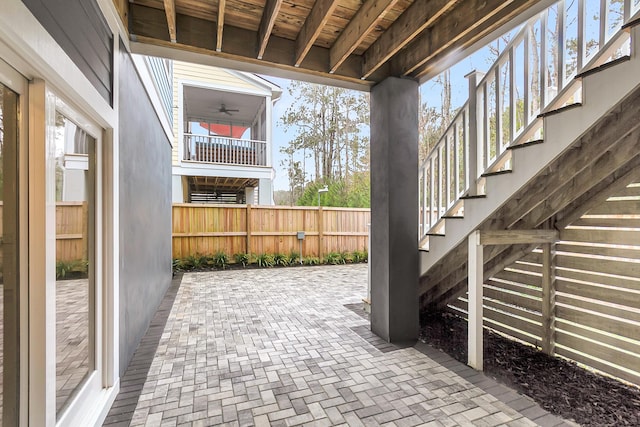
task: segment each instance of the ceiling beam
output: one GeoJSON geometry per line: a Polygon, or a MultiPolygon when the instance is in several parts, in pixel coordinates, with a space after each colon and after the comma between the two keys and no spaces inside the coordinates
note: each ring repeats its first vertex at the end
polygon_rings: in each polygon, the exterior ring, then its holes
{"type": "Polygon", "coordinates": [[[435,22],[448,10],[456,4],[459,0],[416,0],[369,48],[364,55],[364,59],[362,77],[367,78],[399,51],[417,37],[424,30],[435,22]]]}
{"type": "Polygon", "coordinates": [[[138,53],[221,67],[237,69],[249,72],[268,74],[291,79],[295,79],[368,91],[375,81],[379,81],[386,77],[387,70],[385,66],[369,80],[361,80],[362,57],[358,55],[350,55],[335,74],[328,74],[329,49],[312,45],[306,57],[304,67],[294,67],[295,41],[271,35],[262,60],[256,59],[258,32],[244,29],[225,24],[223,45],[221,53],[216,51],[215,35],[216,29],[211,21],[177,13],[177,25],[181,35],[179,43],[168,42],[164,11],[132,3],[130,7],[130,34],[132,50],[138,53]]]}
{"type": "Polygon", "coordinates": [[[263,13],[259,27],[258,36],[258,49],[257,58],[262,59],[267,46],[268,41],[271,35],[274,24],[282,3],[282,0],[267,0],[263,13]]]}
{"type": "Polygon", "coordinates": [[[166,15],[167,23],[169,34],[170,41],[174,43],[177,41],[176,20],[175,0],[164,0],[164,7],[166,15]]]}
{"type": "Polygon", "coordinates": [[[423,34],[392,59],[392,72],[396,75],[411,75],[438,55],[445,52],[450,53],[457,48],[464,49],[513,19],[540,0],[466,0],[440,19],[423,34]]]}
{"type": "Polygon", "coordinates": [[[294,66],[299,67],[324,27],[338,4],[338,0],[316,0],[311,11],[307,17],[296,39],[295,58],[294,66]]]}
{"type": "Polygon", "coordinates": [[[219,0],[218,6],[217,17],[217,26],[216,49],[217,52],[222,52],[223,31],[224,27],[225,9],[226,5],[226,0],[219,0]]]}
{"type": "Polygon", "coordinates": [[[394,7],[398,0],[367,0],[357,12],[338,37],[330,50],[330,73],[334,73],[344,61],[362,42],[365,38],[392,7],[394,7]]]}

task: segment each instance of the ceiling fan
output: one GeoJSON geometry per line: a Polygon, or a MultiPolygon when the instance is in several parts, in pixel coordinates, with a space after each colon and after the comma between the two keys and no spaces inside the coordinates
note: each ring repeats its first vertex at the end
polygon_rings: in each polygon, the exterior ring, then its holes
{"type": "Polygon", "coordinates": [[[231,116],[233,112],[239,112],[239,109],[230,109],[226,108],[225,104],[221,104],[221,105],[218,111],[220,112],[218,113],[224,113],[231,116]]]}

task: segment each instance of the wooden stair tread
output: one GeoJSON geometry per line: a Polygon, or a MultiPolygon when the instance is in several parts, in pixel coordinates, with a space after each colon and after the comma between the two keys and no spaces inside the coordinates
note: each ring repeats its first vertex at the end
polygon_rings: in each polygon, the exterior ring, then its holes
{"type": "Polygon", "coordinates": [[[585,71],[575,76],[576,79],[581,79],[589,75],[595,74],[601,71],[615,66],[621,63],[628,62],[632,58],[628,55],[626,55],[621,57],[614,60],[593,68],[585,71]]]}
{"type": "Polygon", "coordinates": [[[488,177],[501,175],[508,174],[512,173],[512,170],[499,170],[501,171],[487,172],[482,174],[481,177],[488,177]]]}
{"type": "Polygon", "coordinates": [[[518,144],[507,147],[507,150],[514,150],[523,148],[544,143],[544,139],[539,139],[530,141],[518,144]]]}
{"type": "Polygon", "coordinates": [[[561,112],[580,107],[583,105],[580,103],[575,103],[573,104],[567,105],[553,110],[547,111],[542,113],[537,116],[539,118],[543,118],[557,114],[561,113],[561,112]]]}
{"type": "Polygon", "coordinates": [[[466,200],[477,199],[486,198],[486,195],[465,195],[459,198],[462,200],[466,200]]]}

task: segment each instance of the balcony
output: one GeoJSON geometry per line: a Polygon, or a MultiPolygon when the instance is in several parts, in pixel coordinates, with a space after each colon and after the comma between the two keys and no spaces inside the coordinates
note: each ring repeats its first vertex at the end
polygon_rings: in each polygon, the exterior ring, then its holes
{"type": "Polygon", "coordinates": [[[183,143],[183,161],[212,164],[238,165],[247,166],[267,166],[267,141],[250,140],[216,136],[201,135],[185,133],[183,143]]]}

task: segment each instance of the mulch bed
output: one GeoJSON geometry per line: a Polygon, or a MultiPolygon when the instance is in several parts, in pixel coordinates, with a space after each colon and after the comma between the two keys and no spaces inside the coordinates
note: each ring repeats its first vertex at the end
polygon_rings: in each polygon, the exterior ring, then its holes
{"type": "MultiPolygon", "coordinates": [[[[485,374],[533,399],[546,410],[565,419],[572,420],[584,426],[640,426],[640,388],[633,387],[611,378],[588,371],[569,361],[554,357],[550,357],[532,347],[505,338],[497,334],[484,330],[484,366],[485,374]]],[[[438,313],[421,317],[422,324],[421,337],[422,341],[442,350],[463,363],[467,363],[467,322],[451,313],[438,313]]]]}

